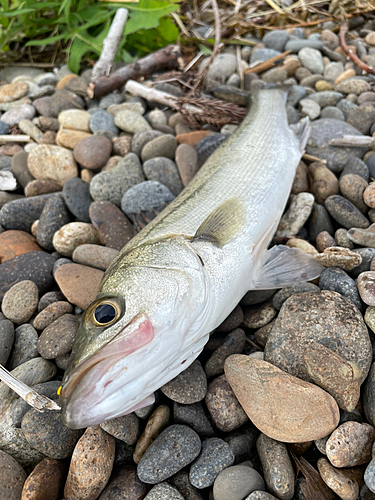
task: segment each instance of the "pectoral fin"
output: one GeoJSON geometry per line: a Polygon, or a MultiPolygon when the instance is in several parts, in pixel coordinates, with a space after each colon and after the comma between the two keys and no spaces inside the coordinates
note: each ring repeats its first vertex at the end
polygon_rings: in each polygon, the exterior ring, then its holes
{"type": "Polygon", "coordinates": [[[253,283],[252,289],[266,289],[279,288],[290,285],[295,282],[305,281],[309,281],[318,277],[324,268],[314,260],[312,256],[307,254],[300,249],[296,248],[292,248],[282,245],[276,245],[266,252],[264,264],[260,269],[253,283]]]}
{"type": "Polygon", "coordinates": [[[245,217],[246,213],[242,201],[238,198],[231,198],[223,203],[208,216],[198,229],[192,241],[197,241],[202,240],[211,242],[218,247],[222,247],[234,237],[245,223],[245,217]]]}

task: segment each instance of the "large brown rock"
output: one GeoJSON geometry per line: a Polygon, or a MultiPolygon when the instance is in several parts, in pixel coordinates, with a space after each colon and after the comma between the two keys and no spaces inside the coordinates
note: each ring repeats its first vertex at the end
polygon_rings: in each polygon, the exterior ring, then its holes
{"type": "Polygon", "coordinates": [[[26,253],[36,251],[42,251],[41,247],[37,243],[35,238],[27,232],[18,230],[8,230],[0,234],[0,263],[2,263],[13,258],[26,253]]]}
{"type": "Polygon", "coordinates": [[[78,264],[66,264],[57,269],[55,275],[55,279],[64,295],[68,300],[70,302],[84,309],[95,299],[98,287],[103,276],[103,271],[78,264]]]}
{"type": "Polygon", "coordinates": [[[66,473],[66,468],[63,462],[49,458],[45,458],[39,463],[28,477],[23,487],[21,500],[59,500],[62,495],[66,473]]]}
{"type": "Polygon", "coordinates": [[[295,377],[264,361],[243,355],[232,355],[226,360],[224,369],[229,383],[241,405],[255,426],[268,436],[278,441],[295,443],[318,439],[325,436],[334,430],[338,424],[340,416],[338,405],[330,395],[318,387],[295,377]]]}

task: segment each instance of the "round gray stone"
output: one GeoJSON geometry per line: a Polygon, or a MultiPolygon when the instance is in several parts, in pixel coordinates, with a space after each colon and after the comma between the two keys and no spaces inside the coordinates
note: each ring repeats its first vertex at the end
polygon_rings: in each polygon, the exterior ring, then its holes
{"type": "Polygon", "coordinates": [[[161,387],[161,391],[168,397],[174,401],[184,404],[191,404],[203,400],[207,392],[207,378],[201,364],[198,360],[195,360],[189,367],[166,384],[161,387]]]}
{"type": "Polygon", "coordinates": [[[320,276],[319,281],[319,286],[321,290],[330,290],[336,292],[345,297],[361,311],[362,311],[362,304],[359,295],[357,287],[355,281],[342,269],[335,267],[331,267],[323,270],[320,276]]]}
{"type": "Polygon", "coordinates": [[[146,211],[150,211],[159,207],[162,207],[172,201],[175,197],[166,186],[156,181],[145,181],[127,190],[123,196],[121,202],[121,210],[127,215],[137,214],[146,211]]]}
{"type": "Polygon", "coordinates": [[[243,465],[237,465],[235,466],[229,467],[220,473],[216,479],[214,484],[213,491],[215,500],[242,500],[251,493],[256,490],[265,490],[265,485],[262,476],[253,468],[243,465]]]}

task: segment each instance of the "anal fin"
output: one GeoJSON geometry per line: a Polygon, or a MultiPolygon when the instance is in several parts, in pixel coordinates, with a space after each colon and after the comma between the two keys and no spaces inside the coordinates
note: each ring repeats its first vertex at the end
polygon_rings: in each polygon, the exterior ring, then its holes
{"type": "Polygon", "coordinates": [[[296,282],[309,281],[318,277],[324,268],[314,260],[312,256],[307,254],[300,249],[296,248],[292,248],[282,245],[276,245],[266,252],[264,264],[260,269],[257,276],[255,277],[252,289],[266,289],[281,288],[296,282]]]}
{"type": "Polygon", "coordinates": [[[231,240],[239,231],[245,222],[246,212],[243,203],[239,198],[235,197],[224,202],[211,213],[205,220],[198,229],[192,241],[208,241],[219,247],[223,246],[231,240]]]}

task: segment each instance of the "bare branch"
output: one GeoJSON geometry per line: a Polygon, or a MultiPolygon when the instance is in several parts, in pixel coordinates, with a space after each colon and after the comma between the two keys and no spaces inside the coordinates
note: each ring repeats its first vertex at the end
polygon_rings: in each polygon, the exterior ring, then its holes
{"type": "Polygon", "coordinates": [[[375,148],[375,140],[373,137],[365,136],[355,136],[347,135],[340,138],[332,139],[329,144],[332,146],[351,147],[364,147],[375,148]]]}

